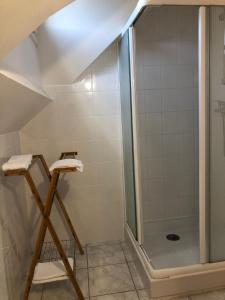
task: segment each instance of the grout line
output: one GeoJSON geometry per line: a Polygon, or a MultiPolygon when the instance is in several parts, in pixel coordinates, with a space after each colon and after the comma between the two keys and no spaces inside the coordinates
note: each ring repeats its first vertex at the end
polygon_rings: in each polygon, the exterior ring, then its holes
{"type": "Polygon", "coordinates": [[[44,285],[42,283],[41,295],[40,300],[44,299],[43,298],[44,289],[44,285]]]}
{"type": "Polygon", "coordinates": [[[126,259],[124,262],[120,262],[116,263],[113,264],[113,263],[101,265],[90,267],[89,268],[89,269],[93,269],[102,267],[111,266],[123,265],[126,264],[126,259]]]}
{"type": "Polygon", "coordinates": [[[118,294],[122,294],[130,292],[136,292],[136,290],[132,289],[133,290],[128,290],[120,292],[114,292],[109,294],[109,293],[104,294],[100,294],[92,296],[92,297],[96,297],[107,296],[118,294]]]}
{"type": "Polygon", "coordinates": [[[89,270],[88,256],[87,245],[86,243],[85,247],[85,251],[87,263],[87,274],[88,286],[88,290],[89,300],[91,299],[90,286],[89,270]]]}
{"type": "Polygon", "coordinates": [[[129,272],[134,286],[138,299],[140,300],[139,294],[134,281],[131,271],[129,265],[129,263],[126,257],[125,252],[125,251],[122,246],[122,242],[120,242],[120,245],[122,249],[125,259],[129,272]]]}

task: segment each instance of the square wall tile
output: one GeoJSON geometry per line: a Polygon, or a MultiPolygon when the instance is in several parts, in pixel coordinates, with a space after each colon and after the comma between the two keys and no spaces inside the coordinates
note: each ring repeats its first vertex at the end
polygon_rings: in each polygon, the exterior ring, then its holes
{"type": "Polygon", "coordinates": [[[176,112],[164,112],[163,117],[163,133],[166,134],[172,134],[177,133],[179,132],[178,121],[178,115],[180,115],[176,112]]]}
{"type": "Polygon", "coordinates": [[[163,89],[167,89],[176,88],[177,86],[177,69],[176,65],[171,65],[173,66],[162,66],[161,69],[161,88],[163,89]]]}
{"type": "Polygon", "coordinates": [[[162,132],[162,114],[160,113],[149,113],[145,115],[145,117],[144,130],[146,135],[161,134],[162,132]]]}
{"type": "Polygon", "coordinates": [[[194,70],[193,66],[185,66],[181,65],[183,66],[177,66],[176,69],[176,77],[177,85],[176,83],[177,88],[181,88],[194,87],[194,70]]]}
{"type": "MultiPolygon", "coordinates": [[[[162,95],[160,90],[158,89],[155,89],[151,90],[146,90],[139,96],[143,98],[141,101],[144,99],[144,108],[143,113],[158,113],[162,111],[162,95]]],[[[139,101],[139,98],[138,99],[139,101]]]]}
{"type": "Polygon", "coordinates": [[[175,89],[166,89],[162,90],[162,95],[163,107],[163,111],[166,112],[175,112],[177,111],[179,106],[178,107],[177,90],[175,89]]]}
{"type": "Polygon", "coordinates": [[[162,157],[163,151],[163,146],[162,135],[152,135],[150,136],[146,136],[144,140],[143,147],[143,154],[145,158],[153,159],[154,158],[158,158],[162,157]]]}
{"type": "Polygon", "coordinates": [[[160,87],[160,66],[147,66],[143,68],[143,87],[145,90],[154,89],[159,89],[160,87]]]}
{"type": "Polygon", "coordinates": [[[118,115],[120,112],[120,95],[119,91],[115,90],[116,91],[109,91],[97,92],[93,92],[94,116],[95,115],[104,115],[102,116],[109,115],[118,115]]]}

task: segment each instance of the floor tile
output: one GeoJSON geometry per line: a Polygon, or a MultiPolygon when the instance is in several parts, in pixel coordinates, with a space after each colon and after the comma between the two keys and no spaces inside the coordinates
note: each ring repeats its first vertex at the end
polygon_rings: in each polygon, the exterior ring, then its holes
{"type": "Polygon", "coordinates": [[[121,245],[124,252],[125,257],[128,262],[134,261],[136,259],[135,255],[130,247],[132,247],[126,242],[122,242],[121,245]]]}
{"type": "Polygon", "coordinates": [[[190,298],[188,297],[182,297],[172,296],[168,296],[170,297],[166,297],[154,298],[154,300],[190,300],[190,298]]]}
{"type": "Polygon", "coordinates": [[[88,270],[86,269],[81,269],[74,271],[76,272],[76,276],[78,283],[79,284],[84,296],[85,297],[89,297],[89,293],[88,278],[88,270]]]}
{"type": "Polygon", "coordinates": [[[69,299],[67,300],[77,299],[76,295],[71,285],[68,281],[60,281],[62,282],[57,282],[45,284],[44,290],[43,293],[42,300],[64,300],[69,299]]]}
{"type": "Polygon", "coordinates": [[[190,296],[190,299],[193,300],[225,300],[225,290],[218,290],[220,291],[215,291],[201,294],[197,295],[190,296]]]}
{"type": "MultiPolygon", "coordinates": [[[[73,299],[73,300],[77,299],[77,297],[74,289],[72,285],[69,280],[64,280],[66,281],[62,281],[46,284],[44,287],[43,295],[42,300],[68,300],[73,299]]],[[[86,269],[79,269],[81,270],[76,270],[76,277],[79,285],[83,293],[84,297],[88,299],[89,295],[88,286],[88,273],[86,269]]]]}
{"type": "Polygon", "coordinates": [[[116,265],[113,265],[94,268],[90,268],[89,271],[89,277],[90,295],[92,296],[105,295],[109,294],[114,293],[124,292],[134,290],[134,285],[132,281],[130,273],[127,265],[125,264],[120,264],[116,265]]]}
{"type": "Polygon", "coordinates": [[[139,300],[138,296],[137,295],[136,291],[130,291],[132,292],[119,293],[108,295],[99,296],[95,297],[92,297],[89,299],[94,300],[139,300]]]}
{"type": "Polygon", "coordinates": [[[142,300],[150,300],[151,299],[150,296],[150,291],[146,289],[142,290],[140,290],[138,291],[139,299],[142,300]]]}
{"type": "Polygon", "coordinates": [[[41,300],[43,289],[43,285],[32,285],[31,292],[30,290],[29,300],[41,300]]]}
{"type": "Polygon", "coordinates": [[[134,262],[129,262],[128,264],[130,272],[131,272],[131,275],[135,285],[136,289],[145,289],[146,287],[143,280],[142,279],[141,275],[138,270],[134,262]]]}
{"type": "Polygon", "coordinates": [[[75,257],[76,265],[76,269],[80,269],[87,268],[87,255],[86,248],[84,248],[83,247],[84,253],[82,256],[77,248],[76,250],[75,257]]]}
{"type": "Polygon", "coordinates": [[[121,247],[120,243],[116,243],[112,242],[114,243],[109,243],[90,245],[87,246],[88,262],[88,267],[94,267],[114,264],[125,263],[125,258],[122,247],[121,247]]]}

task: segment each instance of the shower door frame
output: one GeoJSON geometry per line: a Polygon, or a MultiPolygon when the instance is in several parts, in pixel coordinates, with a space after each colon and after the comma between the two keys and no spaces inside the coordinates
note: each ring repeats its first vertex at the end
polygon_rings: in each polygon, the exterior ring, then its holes
{"type": "Polygon", "coordinates": [[[209,61],[208,48],[208,44],[209,40],[208,35],[208,9],[204,6],[199,6],[198,29],[198,68],[199,72],[198,76],[199,86],[199,240],[200,262],[202,264],[209,262],[209,193],[209,172],[209,163],[208,165],[209,157],[209,105],[208,96],[209,94],[207,89],[209,61]]]}
{"type": "MultiPolygon", "coordinates": [[[[204,264],[209,262],[209,246],[208,213],[208,198],[209,192],[207,187],[208,185],[208,166],[207,162],[208,158],[208,138],[209,134],[208,123],[208,95],[207,86],[208,64],[207,57],[208,41],[207,34],[208,36],[207,27],[207,6],[198,6],[199,9],[198,14],[198,73],[199,84],[198,88],[199,118],[199,244],[200,264],[204,264]]],[[[130,66],[131,90],[132,115],[133,127],[133,137],[134,159],[134,167],[136,191],[137,225],[137,241],[148,260],[150,260],[144,250],[143,244],[144,240],[143,227],[143,219],[141,193],[140,168],[139,161],[139,150],[137,138],[138,127],[137,118],[137,108],[136,103],[137,103],[136,80],[136,60],[135,62],[136,48],[135,29],[133,25],[134,22],[128,26],[129,30],[130,66]]],[[[186,266],[180,267],[182,270],[186,266]]]]}
{"type": "Polygon", "coordinates": [[[128,30],[129,30],[129,42],[130,64],[130,68],[131,90],[131,99],[132,109],[133,139],[133,144],[134,164],[135,184],[136,190],[135,188],[136,198],[135,196],[136,202],[136,207],[137,227],[137,240],[140,246],[143,244],[143,220],[142,205],[141,190],[140,171],[139,158],[140,156],[137,137],[138,135],[138,124],[136,116],[137,116],[137,104],[136,81],[136,47],[135,30],[134,26],[130,26],[128,30]]]}

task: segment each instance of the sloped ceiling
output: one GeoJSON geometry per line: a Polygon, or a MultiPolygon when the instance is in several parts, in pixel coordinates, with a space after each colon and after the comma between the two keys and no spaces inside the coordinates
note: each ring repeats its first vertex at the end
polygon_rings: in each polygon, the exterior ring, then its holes
{"type": "Polygon", "coordinates": [[[40,71],[38,58],[36,48],[31,38],[28,37],[8,54],[6,58],[0,61],[0,134],[17,131],[47,105],[49,104],[51,100],[42,86],[41,81],[40,71]]]}
{"type": "Polygon", "coordinates": [[[1,0],[0,3],[0,59],[4,58],[13,48],[25,38],[52,14],[73,1],[73,0],[32,0],[1,0]]]}
{"type": "Polygon", "coordinates": [[[44,93],[40,94],[38,90],[31,89],[24,85],[22,78],[21,79],[22,84],[10,78],[8,74],[0,74],[0,130],[0,134],[6,133],[19,130],[39,112],[47,105],[50,103],[50,99],[44,93]]]}
{"type": "MultiPolygon", "coordinates": [[[[38,47],[34,46],[29,38],[11,52],[0,63],[0,134],[19,130],[46,106],[51,101],[42,86],[42,81],[46,84],[72,84],[90,64],[120,35],[122,29],[136,4],[138,0],[76,0],[75,2],[67,6],[50,17],[38,30],[38,47]],[[41,68],[39,73],[39,62],[41,68]]],[[[25,37],[53,12],[71,1],[65,0],[52,1],[48,0],[23,0],[19,1],[3,0],[0,4],[0,33],[3,29],[5,34],[0,34],[0,57],[5,55],[9,50],[25,37]]]]}
{"type": "Polygon", "coordinates": [[[120,35],[122,29],[136,5],[138,1],[134,0],[77,0],[50,17],[38,30],[37,36],[38,38],[38,48],[41,67],[42,79],[45,84],[68,84],[73,83],[92,62],[120,35]]]}

